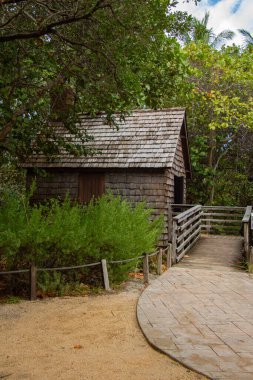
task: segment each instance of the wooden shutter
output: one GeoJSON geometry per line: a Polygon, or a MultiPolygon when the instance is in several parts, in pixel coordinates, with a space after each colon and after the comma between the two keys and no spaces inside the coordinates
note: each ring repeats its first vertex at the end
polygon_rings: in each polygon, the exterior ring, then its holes
{"type": "Polygon", "coordinates": [[[79,203],[89,203],[93,198],[96,199],[98,198],[105,192],[104,175],[103,173],[83,173],[79,175],[79,190],[78,199],[79,203]]]}

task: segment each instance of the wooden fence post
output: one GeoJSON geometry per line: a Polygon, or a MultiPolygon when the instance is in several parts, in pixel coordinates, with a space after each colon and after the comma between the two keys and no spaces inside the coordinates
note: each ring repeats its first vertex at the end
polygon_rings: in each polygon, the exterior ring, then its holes
{"type": "Polygon", "coordinates": [[[244,226],[244,249],[247,260],[249,260],[249,253],[250,255],[249,248],[249,223],[246,223],[245,221],[244,226]]]}
{"type": "Polygon", "coordinates": [[[30,300],[36,300],[36,288],[37,278],[36,268],[34,264],[33,263],[30,267],[30,300]]]}
{"type": "Polygon", "coordinates": [[[162,274],[162,264],[163,250],[164,249],[160,248],[158,253],[157,256],[157,274],[160,275],[162,274]]]}
{"type": "Polygon", "coordinates": [[[168,241],[171,242],[172,240],[172,225],[173,221],[172,206],[171,204],[169,205],[168,206],[168,241]]]}
{"type": "Polygon", "coordinates": [[[172,245],[173,244],[169,243],[167,253],[167,271],[172,265],[172,245]]]}
{"type": "Polygon", "coordinates": [[[249,273],[253,273],[253,247],[250,247],[249,254],[248,267],[249,273]]]}
{"type": "Polygon", "coordinates": [[[103,279],[104,287],[106,291],[110,291],[109,278],[108,274],[107,265],[106,259],[102,259],[101,261],[102,269],[103,279]]]}
{"type": "Polygon", "coordinates": [[[143,260],[143,266],[144,282],[145,284],[149,284],[149,259],[148,254],[145,254],[143,260]]]}
{"type": "Polygon", "coordinates": [[[176,252],[177,244],[177,223],[174,219],[173,221],[173,225],[172,236],[172,263],[175,264],[176,264],[177,260],[177,250],[176,252]]]}

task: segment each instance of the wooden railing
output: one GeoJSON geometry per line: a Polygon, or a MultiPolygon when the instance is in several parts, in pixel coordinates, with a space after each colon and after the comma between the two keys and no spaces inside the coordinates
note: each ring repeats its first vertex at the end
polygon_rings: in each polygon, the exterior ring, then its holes
{"type": "Polygon", "coordinates": [[[169,230],[171,231],[172,251],[172,257],[173,263],[178,262],[189,250],[196,242],[200,236],[200,233],[234,235],[244,235],[244,252],[248,262],[252,264],[252,273],[253,271],[253,250],[252,246],[253,232],[251,227],[253,226],[252,214],[253,206],[241,207],[217,206],[207,206],[184,204],[172,204],[170,207],[170,212],[172,223],[169,224],[169,230]]]}
{"type": "MultiPolygon", "coordinates": [[[[202,217],[201,228],[201,232],[211,234],[241,235],[242,231],[242,219],[245,211],[244,207],[213,206],[212,206],[202,206],[202,210],[203,212],[202,217]]],[[[171,204],[172,209],[171,213],[172,217],[178,215],[182,212],[191,208],[195,206],[188,204],[183,205],[177,204],[171,204]]]]}
{"type": "Polygon", "coordinates": [[[192,207],[176,216],[173,217],[172,234],[172,260],[174,264],[180,260],[190,249],[196,242],[199,239],[201,230],[202,207],[201,205],[197,205],[192,207]]]}
{"type": "Polygon", "coordinates": [[[202,206],[203,213],[201,226],[201,230],[210,234],[217,234],[236,235],[240,235],[241,229],[242,219],[245,211],[245,207],[239,207],[217,206],[202,206]]]}
{"type": "Polygon", "coordinates": [[[191,204],[171,204],[170,206],[172,209],[171,214],[172,212],[172,216],[175,216],[182,212],[183,212],[197,205],[191,204]]]}
{"type": "Polygon", "coordinates": [[[248,262],[249,260],[250,253],[251,239],[251,220],[252,206],[247,206],[245,213],[242,220],[243,227],[244,245],[244,253],[247,259],[248,262]]]}

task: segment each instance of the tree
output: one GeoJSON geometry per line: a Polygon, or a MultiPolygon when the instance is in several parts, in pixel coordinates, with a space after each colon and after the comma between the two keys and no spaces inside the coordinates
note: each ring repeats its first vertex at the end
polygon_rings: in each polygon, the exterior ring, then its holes
{"type": "Polygon", "coordinates": [[[217,35],[214,32],[213,28],[208,28],[208,24],[210,16],[209,12],[205,12],[204,18],[200,20],[194,17],[192,20],[191,30],[185,34],[184,39],[185,43],[188,44],[191,42],[199,43],[203,43],[209,45],[213,47],[217,47],[221,45],[227,41],[233,39],[234,35],[234,32],[229,30],[225,30],[217,35]]]}
{"type": "Polygon", "coordinates": [[[253,66],[252,55],[248,49],[240,50],[237,46],[227,47],[217,50],[208,45],[191,43],[185,49],[189,60],[190,70],[189,82],[192,86],[191,95],[184,99],[188,105],[188,115],[194,173],[194,179],[191,193],[193,202],[236,204],[240,203],[244,205],[248,199],[246,193],[243,199],[238,183],[238,178],[250,187],[248,177],[251,173],[252,168],[250,164],[252,151],[249,146],[246,150],[245,141],[252,142],[253,138],[253,100],[252,96],[253,86],[253,66]],[[230,181],[235,183],[234,189],[230,181]]]}
{"type": "Polygon", "coordinates": [[[239,29],[239,31],[242,35],[243,36],[247,46],[253,46],[253,35],[248,31],[244,29],[239,29]]]}
{"type": "MultiPolygon", "coordinates": [[[[179,45],[174,37],[186,27],[189,19],[185,13],[171,11],[176,3],[169,0],[142,0],[135,2],[128,0],[79,0],[75,1],[63,0],[2,0],[0,4],[1,10],[0,39],[0,146],[3,158],[7,153],[22,159],[33,152],[42,152],[48,155],[56,154],[63,148],[74,154],[87,153],[82,147],[66,143],[57,132],[60,121],[74,134],[79,134],[77,123],[79,112],[88,112],[92,115],[100,111],[105,111],[108,122],[112,123],[114,111],[118,111],[123,114],[136,107],[163,107],[164,92],[169,98],[176,92],[185,69],[179,45]]],[[[82,135],[83,142],[91,137],[82,135]]]]}

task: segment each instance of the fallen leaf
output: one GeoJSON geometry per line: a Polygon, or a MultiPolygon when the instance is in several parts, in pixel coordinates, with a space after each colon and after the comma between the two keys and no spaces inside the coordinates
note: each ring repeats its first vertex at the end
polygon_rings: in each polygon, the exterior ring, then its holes
{"type": "Polygon", "coordinates": [[[83,346],[79,344],[75,344],[77,345],[74,345],[74,349],[81,349],[82,347],[83,346]]]}

